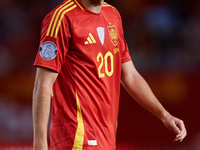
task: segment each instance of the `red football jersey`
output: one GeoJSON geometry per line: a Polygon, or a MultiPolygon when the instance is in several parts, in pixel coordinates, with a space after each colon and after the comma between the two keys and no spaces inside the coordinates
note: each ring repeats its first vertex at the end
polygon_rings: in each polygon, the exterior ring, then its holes
{"type": "Polygon", "coordinates": [[[121,72],[121,64],[131,60],[126,43],[124,39],[121,18],[117,10],[110,5],[104,2],[101,12],[98,14],[92,12],[88,10],[77,0],[66,0],[50,12],[43,21],[41,29],[41,33],[40,48],[37,54],[34,65],[51,69],[59,73],[53,87],[52,106],[52,119],[50,131],[50,142],[52,150],[115,150],[116,132],[116,128],[118,113],[121,72]]]}

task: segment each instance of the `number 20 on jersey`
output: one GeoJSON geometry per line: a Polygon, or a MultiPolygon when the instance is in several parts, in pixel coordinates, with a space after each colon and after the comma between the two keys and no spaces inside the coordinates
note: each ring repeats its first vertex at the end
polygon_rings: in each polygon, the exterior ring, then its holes
{"type": "Polygon", "coordinates": [[[97,58],[97,62],[99,62],[98,71],[99,78],[101,78],[105,77],[105,75],[109,76],[110,78],[113,74],[114,70],[113,58],[113,54],[109,51],[104,55],[100,52],[98,53],[97,58]],[[110,64],[108,64],[108,59],[110,56],[110,64]],[[110,66],[110,70],[109,71],[108,66],[110,66]],[[105,70],[103,69],[104,67],[105,69],[105,70]]]}

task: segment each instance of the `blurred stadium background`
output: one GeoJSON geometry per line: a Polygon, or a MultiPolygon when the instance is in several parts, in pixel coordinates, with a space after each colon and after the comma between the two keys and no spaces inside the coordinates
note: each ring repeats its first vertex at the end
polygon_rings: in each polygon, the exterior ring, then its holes
{"type": "MultiPolygon", "coordinates": [[[[200,120],[199,116],[200,112],[200,0],[114,0],[116,1],[106,0],[118,9],[122,16],[125,35],[130,51],[132,57],[136,67],[150,85],[155,94],[159,99],[166,109],[176,116],[184,120],[188,133],[187,138],[181,143],[174,143],[173,140],[175,136],[172,132],[165,128],[160,121],[136,103],[122,88],[120,104],[119,121],[117,136],[117,150],[200,150],[200,120]]],[[[48,12],[63,0],[34,0],[30,1],[24,0],[1,0],[0,3],[0,149],[21,150],[32,149],[32,140],[33,136],[32,129],[32,117],[31,113],[32,95],[35,73],[35,69],[32,65],[39,45],[39,37],[40,27],[42,20],[48,12]]]]}

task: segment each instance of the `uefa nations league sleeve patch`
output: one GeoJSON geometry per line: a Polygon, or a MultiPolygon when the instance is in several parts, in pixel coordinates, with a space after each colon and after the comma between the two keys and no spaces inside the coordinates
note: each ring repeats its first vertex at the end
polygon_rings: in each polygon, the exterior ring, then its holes
{"type": "Polygon", "coordinates": [[[47,41],[43,43],[40,48],[39,52],[41,57],[46,60],[50,60],[54,59],[57,55],[57,47],[54,43],[50,41],[47,41]]]}

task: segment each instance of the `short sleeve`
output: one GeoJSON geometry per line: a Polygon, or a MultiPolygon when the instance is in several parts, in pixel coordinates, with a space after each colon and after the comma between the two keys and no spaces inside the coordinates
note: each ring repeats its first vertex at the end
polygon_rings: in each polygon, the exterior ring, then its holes
{"type": "Polygon", "coordinates": [[[119,30],[120,34],[121,43],[120,41],[120,43],[121,47],[120,45],[121,51],[122,64],[123,63],[124,63],[128,61],[132,60],[130,54],[129,55],[129,51],[125,38],[124,37],[124,33],[122,23],[121,17],[118,11],[118,15],[120,24],[120,32],[119,30]]]}
{"type": "Polygon", "coordinates": [[[34,66],[47,68],[55,71],[59,73],[61,70],[63,62],[64,63],[67,52],[69,47],[69,43],[71,36],[68,22],[66,18],[57,19],[56,12],[52,11],[45,17],[42,23],[41,29],[40,40],[40,45],[35,59],[34,66]]]}
{"type": "Polygon", "coordinates": [[[132,60],[130,54],[129,55],[129,50],[126,42],[124,37],[123,36],[122,47],[122,63],[128,62],[128,61],[132,60]]]}

